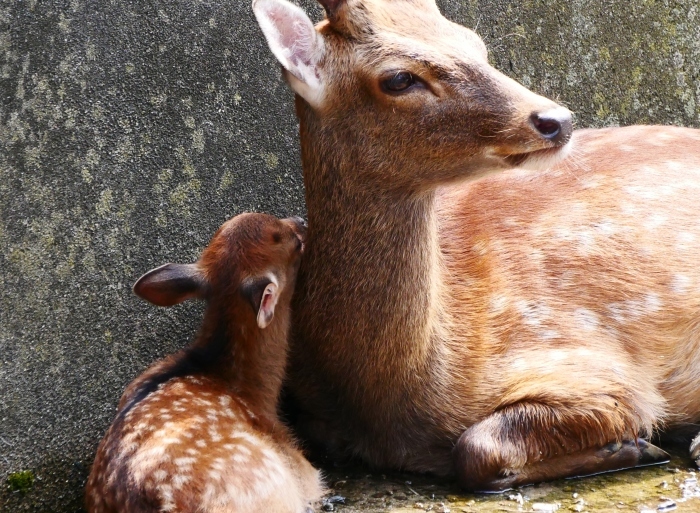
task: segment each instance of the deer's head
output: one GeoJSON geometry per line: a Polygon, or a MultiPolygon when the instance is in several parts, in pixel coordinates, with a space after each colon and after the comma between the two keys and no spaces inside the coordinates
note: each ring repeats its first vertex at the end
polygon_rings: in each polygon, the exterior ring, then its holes
{"type": "Polygon", "coordinates": [[[303,130],[314,132],[311,136],[322,140],[321,152],[340,146],[346,157],[364,163],[357,166],[357,177],[364,181],[388,183],[400,187],[421,188],[514,165],[528,164],[541,167],[545,162],[561,159],[572,132],[571,112],[553,102],[533,93],[489,65],[485,45],[473,31],[451,22],[442,16],[433,0],[321,0],[328,16],[315,27],[300,8],[284,0],[253,0],[254,11],[271,49],[284,68],[286,80],[299,97],[298,110],[303,130]]]}

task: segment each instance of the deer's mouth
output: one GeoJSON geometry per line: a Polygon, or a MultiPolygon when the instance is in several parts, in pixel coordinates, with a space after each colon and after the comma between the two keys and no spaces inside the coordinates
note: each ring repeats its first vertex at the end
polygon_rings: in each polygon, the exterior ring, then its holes
{"type": "Polygon", "coordinates": [[[570,154],[572,144],[571,141],[562,146],[542,149],[529,152],[512,154],[505,156],[504,159],[508,164],[514,167],[523,167],[534,170],[545,170],[561,162],[570,154]]]}

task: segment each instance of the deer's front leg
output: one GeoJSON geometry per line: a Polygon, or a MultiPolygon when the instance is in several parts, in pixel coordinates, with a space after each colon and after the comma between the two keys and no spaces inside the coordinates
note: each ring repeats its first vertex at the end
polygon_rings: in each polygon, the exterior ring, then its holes
{"type": "Polygon", "coordinates": [[[636,429],[620,430],[620,418],[616,411],[609,415],[551,407],[542,404],[522,402],[508,406],[469,428],[461,435],[454,449],[454,463],[460,483],[466,488],[475,491],[500,491],[517,486],[560,478],[589,475],[604,472],[667,462],[670,456],[664,451],[637,437],[636,429]]]}

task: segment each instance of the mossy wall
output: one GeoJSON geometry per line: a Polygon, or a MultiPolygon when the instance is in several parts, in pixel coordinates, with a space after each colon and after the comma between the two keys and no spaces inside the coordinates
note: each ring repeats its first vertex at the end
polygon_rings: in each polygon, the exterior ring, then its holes
{"type": "MultiPolygon", "coordinates": [[[[255,23],[248,1],[218,2],[203,0],[101,0],[25,0],[0,3],[0,470],[0,510],[73,511],[81,509],[81,490],[95,447],[112,418],[119,395],[126,384],[152,361],[185,345],[196,329],[200,307],[186,304],[169,310],[151,307],[133,296],[129,287],[141,273],[166,261],[193,261],[220,223],[237,212],[255,210],[285,215],[304,213],[302,180],[292,99],[255,23]],[[4,483],[12,472],[32,470],[36,478],[28,492],[11,491],[4,483]]],[[[700,0],[536,0],[441,0],[440,6],[449,18],[477,29],[491,48],[493,64],[536,91],[559,100],[575,111],[578,127],[639,123],[700,124],[700,0]]],[[[322,11],[308,0],[303,4],[317,20],[322,11]]]]}

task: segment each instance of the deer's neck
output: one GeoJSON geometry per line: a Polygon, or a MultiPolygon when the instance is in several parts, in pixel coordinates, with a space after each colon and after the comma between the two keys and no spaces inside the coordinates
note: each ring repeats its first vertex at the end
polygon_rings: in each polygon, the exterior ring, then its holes
{"type": "Polygon", "coordinates": [[[381,390],[388,402],[406,396],[435,354],[433,343],[440,312],[438,300],[440,260],[433,192],[388,191],[379,184],[372,186],[360,185],[354,178],[363,174],[362,167],[371,165],[370,159],[349,145],[345,148],[323,144],[313,147],[319,141],[304,136],[302,129],[302,148],[309,227],[308,242],[297,285],[294,331],[301,346],[299,359],[306,345],[319,352],[319,363],[340,379],[346,373],[353,384],[355,397],[338,398],[366,404],[367,397],[381,390]],[[379,383],[391,375],[391,383],[379,383]]]}
{"type": "Polygon", "coordinates": [[[231,312],[234,305],[227,304],[208,308],[206,313],[202,331],[190,352],[205,372],[224,382],[237,396],[244,400],[255,414],[272,419],[276,418],[278,400],[283,378],[287,351],[288,314],[280,311],[273,322],[263,331],[253,322],[241,322],[237,319],[241,316],[231,312]]]}

